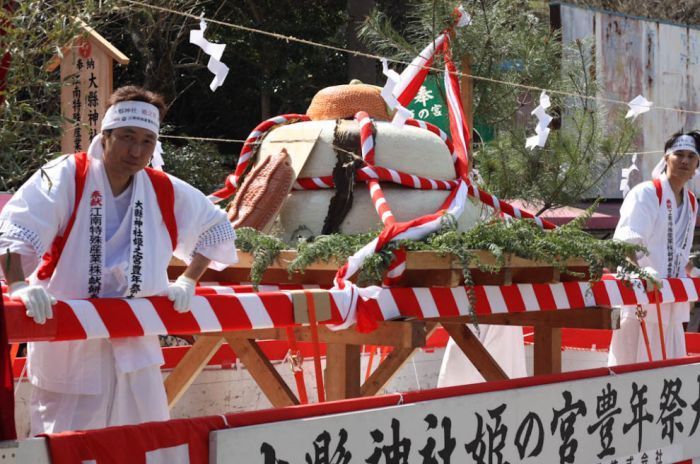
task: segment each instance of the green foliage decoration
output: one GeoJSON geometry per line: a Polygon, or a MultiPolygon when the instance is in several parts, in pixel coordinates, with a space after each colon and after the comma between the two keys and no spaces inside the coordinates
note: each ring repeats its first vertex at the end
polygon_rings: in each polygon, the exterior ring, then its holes
{"type": "MultiPolygon", "coordinates": [[[[394,255],[390,252],[400,247],[410,251],[430,250],[443,254],[452,254],[461,261],[465,286],[474,285],[470,270],[473,265],[485,272],[499,272],[506,263],[507,255],[548,263],[562,272],[584,277],[567,269],[566,262],[572,259],[582,259],[589,266],[590,280],[600,279],[604,269],[618,270],[621,278],[628,278],[633,272],[645,278],[647,274],[626,258],[647,252],[643,247],[615,240],[599,240],[581,229],[594,209],[589,209],[586,214],[566,225],[550,231],[541,229],[531,220],[502,221],[498,220],[483,222],[466,232],[456,230],[455,221],[447,215],[442,229],[421,241],[405,240],[390,243],[376,254],[367,259],[358,278],[358,285],[379,284],[394,255]],[[489,250],[496,258],[496,264],[482,263],[474,250],[489,250]]],[[[351,256],[377,236],[377,232],[355,235],[334,234],[316,237],[313,241],[301,241],[296,245],[297,257],[287,266],[290,273],[303,273],[306,268],[316,262],[335,262],[341,265],[351,256]]],[[[238,229],[237,245],[240,249],[255,256],[250,278],[255,284],[259,283],[266,268],[271,264],[282,250],[291,248],[279,239],[250,229],[238,229]]]]}

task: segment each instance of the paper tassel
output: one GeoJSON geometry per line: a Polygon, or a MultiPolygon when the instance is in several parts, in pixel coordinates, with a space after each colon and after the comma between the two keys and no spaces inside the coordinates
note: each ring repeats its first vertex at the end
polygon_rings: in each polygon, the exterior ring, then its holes
{"type": "Polygon", "coordinates": [[[210,57],[207,67],[215,76],[210,85],[210,89],[214,91],[222,85],[229,72],[229,68],[220,61],[226,46],[225,44],[217,44],[210,42],[204,38],[204,32],[207,26],[202,14],[200,21],[200,29],[190,31],[190,43],[197,45],[210,57]]]}

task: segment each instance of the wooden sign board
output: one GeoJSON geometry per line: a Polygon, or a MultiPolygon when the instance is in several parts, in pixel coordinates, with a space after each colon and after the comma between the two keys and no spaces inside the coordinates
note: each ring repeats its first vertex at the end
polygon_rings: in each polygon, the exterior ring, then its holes
{"type": "Polygon", "coordinates": [[[52,70],[60,65],[60,76],[62,84],[61,97],[61,112],[66,119],[61,145],[62,153],[73,153],[87,150],[91,140],[99,131],[107,100],[113,89],[113,61],[123,65],[128,64],[129,59],[90,27],[82,22],[81,27],[85,32],[62,50],[63,57],[54,59],[47,69],[52,70]]]}

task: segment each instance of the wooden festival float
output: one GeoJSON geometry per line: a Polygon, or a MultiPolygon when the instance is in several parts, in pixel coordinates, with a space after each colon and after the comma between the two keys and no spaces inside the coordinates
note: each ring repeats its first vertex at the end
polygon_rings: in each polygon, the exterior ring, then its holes
{"type": "MultiPolygon", "coordinates": [[[[164,382],[171,408],[223,344],[229,345],[276,410],[250,415],[228,415],[120,428],[119,436],[110,430],[48,438],[54,463],[93,459],[98,440],[113,440],[112,456],[124,456],[125,450],[180,446],[172,437],[180,426],[191,462],[220,459],[240,452],[240,462],[286,462],[270,444],[254,441],[267,430],[276,432],[280,441],[312,425],[313,421],[278,429],[275,421],[348,414],[363,409],[415,407],[430,425],[420,405],[464,399],[459,407],[478,408],[480,401],[470,402],[469,394],[498,395],[502,398],[525,398],[524,387],[561,388],[587,377],[609,379],[614,369],[557,377],[561,370],[562,328],[618,329],[620,305],[698,300],[699,279],[668,279],[662,292],[646,292],[639,282],[608,279],[589,281],[589,263],[581,258],[542,263],[510,255],[497,258],[483,249],[472,252],[472,264],[444,251],[407,249],[401,240],[419,240],[439,230],[449,216],[456,231],[466,231],[477,225],[483,204],[502,216],[527,220],[545,230],[555,226],[492,196],[477,186],[470,177],[469,132],[460,99],[460,88],[449,52],[449,35],[445,33],[423,51],[396,83],[393,94],[400,111],[418,89],[436,52],[445,60],[445,83],[453,139],[428,123],[407,119],[402,127],[391,123],[379,89],[359,84],[327,89],[317,95],[307,114],[272,117],[255,128],[244,145],[235,171],[226,181],[226,187],[210,196],[214,202],[237,195],[229,212],[234,225],[252,224],[288,242],[322,235],[366,233],[381,226],[381,232],[346,257],[306,263],[302,272],[289,272],[299,256],[295,250],[277,250],[262,267],[256,252],[239,251],[239,263],[219,272],[208,270],[194,296],[191,313],[177,313],[166,297],[61,301],[54,307],[54,318],[39,326],[25,316],[22,304],[4,298],[4,314],[10,343],[124,337],[150,334],[197,335],[194,343],[164,382]],[[291,408],[310,402],[298,355],[298,343],[310,342],[319,403],[378,396],[397,371],[441,325],[488,382],[481,385],[291,408]],[[466,324],[471,323],[534,327],[534,377],[509,382],[506,375],[466,324]],[[259,346],[262,340],[286,341],[295,364],[295,389],[285,381],[259,346]],[[361,287],[356,278],[363,264],[379,252],[390,258],[381,286],[361,287]],[[390,351],[363,380],[360,349],[367,345],[390,347],[390,351]],[[252,424],[252,435],[240,434],[253,444],[247,452],[243,441],[231,449],[225,438],[215,439],[216,430],[252,424]],[[129,443],[129,433],[148,436],[171,426],[159,446],[129,443]],[[255,209],[269,196],[281,197],[272,209],[255,209]],[[251,285],[251,272],[258,273],[259,286],[251,285]],[[323,347],[326,361],[324,371],[320,362],[323,347]]],[[[521,462],[555,462],[551,456],[562,458],[563,447],[536,445],[525,460],[518,442],[521,462]]],[[[665,450],[667,456],[685,458],[700,455],[684,438],[684,450],[666,446],[663,441],[646,439],[644,449],[665,450]]],[[[617,457],[641,452],[642,430],[638,447],[618,440],[617,457]]],[[[46,456],[44,439],[33,439],[33,456],[46,456]]],[[[171,279],[180,274],[185,263],[173,260],[169,271],[171,279]]],[[[359,462],[383,462],[373,452],[371,447],[359,462]]],[[[515,422],[511,429],[520,431],[537,423],[515,422]]],[[[308,450],[316,435],[309,435],[303,445],[308,450]]],[[[529,400],[524,399],[510,409],[525,408],[529,400]]],[[[342,428],[336,455],[345,444],[342,428]]],[[[347,416],[347,430],[353,429],[352,417],[347,416]]],[[[562,427],[561,441],[571,440],[562,427]]],[[[673,362],[656,367],[674,369],[673,362]]],[[[592,453],[586,445],[578,453],[592,453]]],[[[686,396],[687,405],[698,396],[686,396]]]]}

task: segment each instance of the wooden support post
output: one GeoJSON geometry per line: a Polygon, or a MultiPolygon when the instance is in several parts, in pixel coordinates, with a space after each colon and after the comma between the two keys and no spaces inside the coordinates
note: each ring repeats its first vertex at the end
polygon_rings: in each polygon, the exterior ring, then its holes
{"type": "Polygon", "coordinates": [[[453,324],[443,323],[442,325],[455,342],[474,365],[486,381],[508,380],[507,376],[498,364],[478,339],[465,324],[453,324]]]}
{"type": "Polygon", "coordinates": [[[359,397],[361,393],[360,385],[361,379],[361,346],[355,345],[328,344],[326,350],[326,364],[325,375],[326,397],[327,401],[359,397]]]}
{"type": "Polygon", "coordinates": [[[361,397],[373,396],[377,394],[387,385],[400,369],[410,358],[416,350],[415,348],[396,348],[389,353],[385,359],[374,371],[361,387],[361,397]]]}
{"type": "Polygon", "coordinates": [[[561,373],[561,329],[540,325],[534,325],[534,375],[538,375],[554,373],[561,373]]]}
{"type": "Polygon", "coordinates": [[[223,337],[219,334],[213,335],[200,335],[177,366],[168,376],[165,380],[164,384],[168,401],[168,407],[172,408],[217,351],[223,342],[223,337]]]}
{"type": "Polygon", "coordinates": [[[238,338],[230,333],[225,335],[227,341],[238,357],[245,365],[251,375],[273,406],[274,407],[282,407],[300,404],[298,399],[264,354],[255,340],[238,338]]]}

